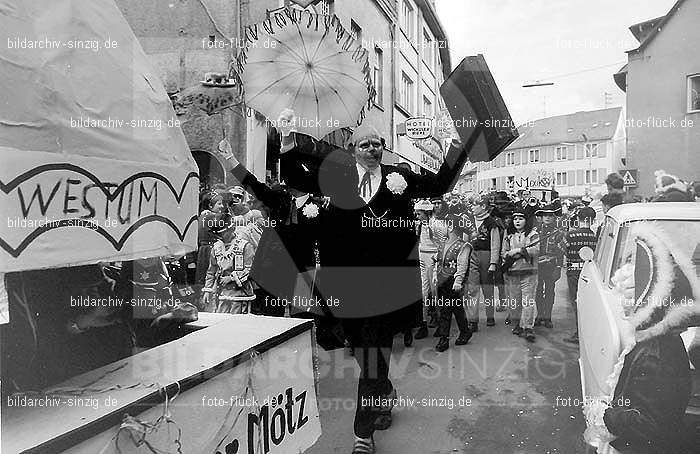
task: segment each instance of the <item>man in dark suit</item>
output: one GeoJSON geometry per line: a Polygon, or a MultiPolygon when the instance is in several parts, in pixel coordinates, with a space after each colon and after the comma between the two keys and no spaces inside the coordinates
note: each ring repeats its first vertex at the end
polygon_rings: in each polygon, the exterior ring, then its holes
{"type": "MultiPolygon", "coordinates": [[[[374,128],[362,126],[355,131],[349,145],[350,151],[336,150],[326,155],[318,165],[316,174],[320,193],[330,200],[319,235],[319,248],[321,267],[318,286],[322,297],[339,301],[339,305],[332,308],[334,316],[342,320],[345,333],[353,348],[361,370],[358,386],[358,400],[354,424],[355,442],[353,454],[374,453],[373,431],[377,429],[387,429],[391,423],[391,408],[396,392],[389,378],[389,363],[394,335],[416,323],[417,306],[421,304],[422,296],[417,243],[412,199],[436,197],[450,191],[468,157],[461,147],[452,146],[437,175],[422,176],[393,166],[381,164],[385,141],[374,128]]],[[[240,166],[230,155],[226,160],[234,175],[240,173],[240,166]]],[[[293,149],[289,153],[300,153],[293,149]]]]}

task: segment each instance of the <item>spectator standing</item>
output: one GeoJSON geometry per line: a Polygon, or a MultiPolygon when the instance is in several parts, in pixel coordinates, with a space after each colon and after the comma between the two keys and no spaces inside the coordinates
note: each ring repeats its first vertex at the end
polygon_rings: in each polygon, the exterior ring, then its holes
{"type": "Polygon", "coordinates": [[[497,219],[490,214],[488,198],[481,197],[472,202],[472,209],[476,224],[476,236],[472,242],[473,250],[471,255],[468,279],[468,304],[467,317],[470,321],[470,329],[473,333],[478,331],[479,315],[479,291],[483,293],[488,326],[495,326],[494,287],[495,281],[494,277],[500,264],[500,258],[502,230],[497,219]]]}
{"type": "Polygon", "coordinates": [[[540,238],[538,264],[538,281],[535,300],[536,300],[538,317],[534,325],[542,325],[549,329],[553,328],[551,317],[555,296],[555,285],[561,275],[561,270],[563,262],[563,251],[561,245],[565,233],[557,224],[557,217],[562,215],[562,207],[558,195],[553,201],[536,212],[541,218],[539,230],[540,238]]]}
{"type": "Polygon", "coordinates": [[[668,174],[662,170],[655,171],[655,187],[656,197],[651,200],[654,202],[686,202],[693,201],[693,199],[690,195],[688,185],[678,177],[668,174]]]}
{"type": "MultiPolygon", "coordinates": [[[[596,216],[595,210],[589,207],[582,207],[577,213],[574,220],[575,227],[570,230],[564,235],[563,248],[565,252],[567,264],[567,278],[569,299],[573,306],[576,315],[577,311],[577,302],[578,282],[584,263],[578,252],[584,247],[595,249],[597,240],[594,233],[590,227],[596,216]]],[[[567,342],[578,344],[578,327],[573,335],[564,339],[567,342]]]]}
{"type": "Polygon", "coordinates": [[[416,202],[415,209],[418,223],[417,227],[419,239],[419,255],[423,301],[423,320],[415,336],[416,340],[428,337],[428,325],[436,326],[438,317],[433,303],[437,296],[437,289],[436,270],[438,253],[444,245],[447,238],[447,229],[444,222],[437,220],[434,216],[434,205],[426,200],[416,202]]]}

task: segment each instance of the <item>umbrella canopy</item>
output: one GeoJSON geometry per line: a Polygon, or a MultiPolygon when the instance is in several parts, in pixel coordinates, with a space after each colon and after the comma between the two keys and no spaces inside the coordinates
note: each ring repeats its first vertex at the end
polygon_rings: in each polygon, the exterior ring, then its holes
{"type": "Polygon", "coordinates": [[[196,248],[198,179],[197,169],[165,89],[132,31],[113,0],[3,0],[0,13],[0,90],[0,211],[8,221],[0,223],[0,272],[69,266],[173,254],[183,254],[196,248]]]}
{"type": "Polygon", "coordinates": [[[236,62],[236,69],[244,88],[246,104],[275,122],[285,108],[293,109],[297,117],[295,130],[320,140],[329,133],[340,128],[359,125],[365,116],[365,109],[370,107],[375,91],[371,80],[367,51],[342,26],[337,16],[324,16],[290,7],[273,15],[263,23],[246,28],[246,43],[236,62]]]}

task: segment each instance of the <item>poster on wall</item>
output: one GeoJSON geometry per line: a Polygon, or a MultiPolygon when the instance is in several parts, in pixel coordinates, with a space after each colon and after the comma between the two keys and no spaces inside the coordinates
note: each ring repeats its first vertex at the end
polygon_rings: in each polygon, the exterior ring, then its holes
{"type": "Polygon", "coordinates": [[[0,41],[8,45],[0,47],[0,77],[3,81],[3,101],[0,105],[0,212],[4,213],[0,226],[0,272],[6,272],[132,259],[158,255],[183,254],[196,248],[196,219],[199,184],[197,169],[165,89],[132,31],[113,0],[27,0],[11,2],[14,14],[0,14],[0,41]]]}

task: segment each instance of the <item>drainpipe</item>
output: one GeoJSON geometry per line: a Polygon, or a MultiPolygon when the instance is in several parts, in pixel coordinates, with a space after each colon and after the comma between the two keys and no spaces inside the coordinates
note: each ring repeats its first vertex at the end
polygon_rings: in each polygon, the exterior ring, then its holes
{"type": "Polygon", "coordinates": [[[395,45],[397,21],[391,24],[390,29],[391,55],[391,93],[390,114],[391,121],[392,149],[396,150],[397,146],[397,142],[395,118],[396,87],[396,83],[397,51],[397,46],[395,45]]]}

